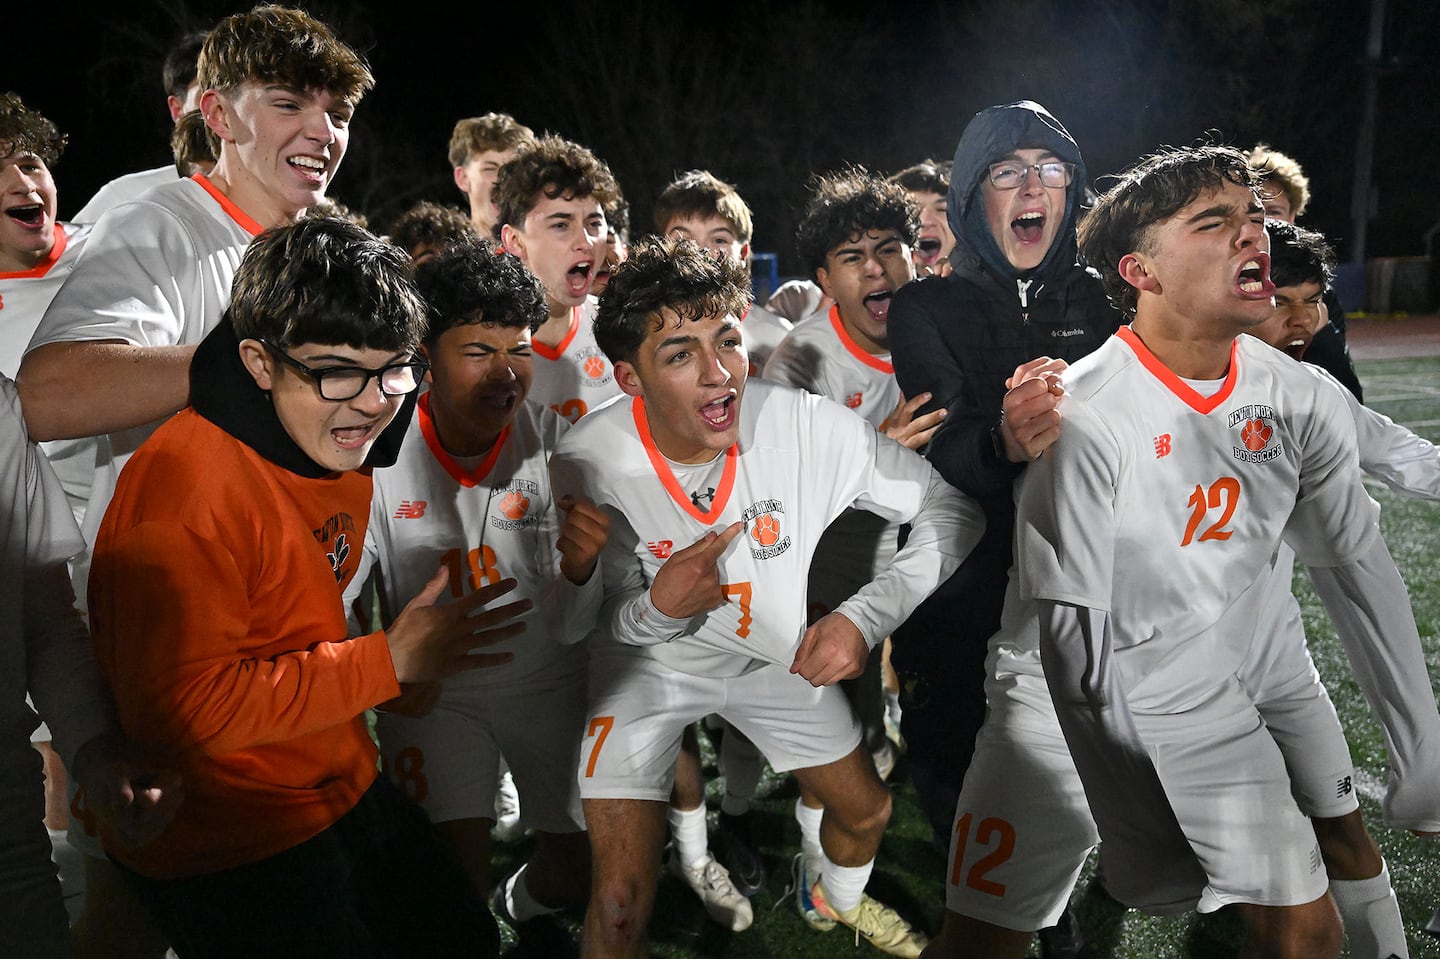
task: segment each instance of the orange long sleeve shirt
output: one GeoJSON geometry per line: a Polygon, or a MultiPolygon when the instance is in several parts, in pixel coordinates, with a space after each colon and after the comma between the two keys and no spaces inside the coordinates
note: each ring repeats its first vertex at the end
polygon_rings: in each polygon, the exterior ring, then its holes
{"type": "Polygon", "coordinates": [[[272,856],[323,831],[353,807],[376,774],[376,751],[363,720],[364,710],[400,692],[383,632],[348,639],[341,592],[357,567],[368,518],[371,482],[368,470],[307,479],[282,468],[188,408],[161,427],[127,464],[94,546],[89,600],[98,661],[114,693],[125,734],[185,777],[185,800],[164,836],[134,851],[111,851],[144,876],[171,878],[215,872],[272,856]]]}

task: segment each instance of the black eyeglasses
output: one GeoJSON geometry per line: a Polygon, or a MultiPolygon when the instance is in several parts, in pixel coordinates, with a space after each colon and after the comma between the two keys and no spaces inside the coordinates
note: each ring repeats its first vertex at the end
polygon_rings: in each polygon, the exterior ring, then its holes
{"type": "Polygon", "coordinates": [[[1032,169],[1036,172],[1042,185],[1046,187],[1055,188],[1068,186],[1072,182],[1075,164],[1055,160],[1043,161],[1039,163],[1028,164],[1015,160],[1007,160],[988,165],[987,176],[992,186],[998,190],[1009,190],[1018,188],[1022,185],[1032,169]]]}
{"type": "Polygon", "coordinates": [[[413,392],[418,386],[429,365],[418,358],[387,365],[377,369],[340,366],[313,368],[297,360],[278,347],[264,340],[259,340],[277,359],[315,381],[321,396],[325,400],[338,402],[353,399],[365,390],[372,378],[378,380],[382,394],[389,396],[399,396],[413,392]]]}

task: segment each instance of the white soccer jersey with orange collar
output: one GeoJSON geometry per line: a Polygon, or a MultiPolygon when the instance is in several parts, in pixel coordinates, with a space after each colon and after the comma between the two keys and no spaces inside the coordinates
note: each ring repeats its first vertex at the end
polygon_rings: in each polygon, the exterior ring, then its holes
{"type": "Polygon", "coordinates": [[[347,611],[373,569],[378,568],[382,609],[386,626],[443,565],[449,569],[449,597],[455,598],[512,576],[520,585],[500,602],[529,598],[535,602],[523,634],[486,650],[515,654],[507,665],[473,671],[464,677],[467,686],[546,680],[583,670],[585,650],[578,642],[594,624],[600,601],[599,575],[582,587],[574,587],[559,571],[558,535],[563,519],[551,493],[547,462],[568,425],[555,412],[524,402],[512,421],[483,460],[469,469],[441,447],[430,415],[428,393],[421,396],[396,465],[375,471],[370,524],[361,565],[346,594],[347,611]]]}
{"type": "Polygon", "coordinates": [[[889,354],[873,355],[862,349],[846,330],[835,305],[826,313],[816,313],[797,324],[773,351],[765,367],[764,378],[830,398],[850,408],[877,429],[894,411],[901,395],[889,354]]]}
{"type": "MultiPolygon", "coordinates": [[[[954,569],[980,536],[984,520],[976,505],[943,482],[923,458],[885,437],[829,400],[755,379],[747,383],[741,405],[739,442],[708,465],[682,468],[666,459],[652,440],[643,399],[627,398],[588,415],[565,436],[550,464],[557,494],[569,490],[607,508],[613,520],[604,559],[607,606],[632,599],[646,590],[665,560],[675,551],[741,520],[746,526],[719,562],[728,603],[685,624],[648,647],[657,659],[676,670],[715,677],[737,676],[767,662],[789,666],[804,632],[807,571],[820,534],[841,511],[853,505],[915,527],[909,542],[885,571],[839,607],[873,647],[954,569]]],[[[609,618],[612,637],[637,643],[615,616],[609,618]]]]}
{"type": "Polygon", "coordinates": [[[532,342],[533,380],[528,396],[530,400],[553,409],[572,424],[592,409],[622,393],[615,381],[613,366],[598,346],[593,333],[593,323],[599,302],[592,296],[572,309],[569,329],[560,342],[553,347],[536,340],[532,342]]]}
{"type": "Polygon", "coordinates": [[[1163,366],[1128,327],[1067,371],[1063,436],[1022,476],[1017,517],[1018,590],[1013,582],[1001,631],[995,641],[999,685],[1008,686],[1007,674],[1040,675],[1034,600],[1105,610],[1109,615],[1117,666],[1133,713],[1173,715],[1210,701],[1217,690],[1231,689],[1250,644],[1270,641],[1254,634],[1258,613],[1283,535],[1312,565],[1339,566],[1362,554],[1377,533],[1378,508],[1361,485],[1353,420],[1338,392],[1320,385],[1290,359],[1248,335],[1236,338],[1228,375],[1218,391],[1206,398],[1163,366]]]}
{"type": "Polygon", "coordinates": [[[34,268],[24,271],[0,272],[0,373],[13,380],[33,334],[50,302],[78,259],[92,228],[88,225],[69,223],[55,223],[54,240],[49,256],[34,268]]]}

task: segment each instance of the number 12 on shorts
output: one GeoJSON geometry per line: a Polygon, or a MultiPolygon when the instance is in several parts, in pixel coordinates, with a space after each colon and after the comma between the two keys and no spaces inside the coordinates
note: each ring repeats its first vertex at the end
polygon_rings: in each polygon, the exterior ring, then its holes
{"type": "Polygon", "coordinates": [[[999,897],[1005,896],[1006,886],[1002,883],[986,878],[986,874],[1010,859],[1014,852],[1016,837],[1015,829],[1008,821],[993,817],[980,818],[974,836],[976,844],[990,850],[972,864],[968,872],[964,870],[971,832],[973,817],[971,813],[965,813],[955,821],[955,850],[949,878],[950,885],[959,886],[963,875],[965,885],[977,891],[999,897]]]}

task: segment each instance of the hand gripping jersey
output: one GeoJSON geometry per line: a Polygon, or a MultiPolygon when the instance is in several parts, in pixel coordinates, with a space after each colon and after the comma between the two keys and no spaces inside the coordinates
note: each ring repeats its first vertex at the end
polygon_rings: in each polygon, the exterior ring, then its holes
{"type": "Polygon", "coordinates": [[[838,608],[874,646],[950,573],[977,540],[984,524],[976,504],[946,485],[921,457],[878,434],[872,427],[828,400],[762,381],[749,381],[742,396],[739,441],[709,464],[687,468],[669,462],[654,444],[643,400],[629,397],[591,413],[564,437],[551,463],[557,493],[573,492],[607,508],[613,519],[604,560],[607,599],[631,600],[646,590],[666,558],[711,532],[741,520],[745,527],[719,563],[727,604],[679,625],[671,634],[646,636],[625,618],[627,606],[620,605],[610,624],[616,641],[654,644],[651,655],[671,668],[706,676],[739,676],[766,662],[789,667],[805,628],[806,575],[821,532],[849,505],[874,511],[890,521],[914,523],[914,534],[889,568],[838,608]]]}
{"type": "Polygon", "coordinates": [[[515,654],[510,664],[464,673],[466,688],[534,682],[547,683],[584,669],[584,648],[577,643],[593,627],[600,600],[599,575],[577,588],[560,573],[556,544],[563,517],[552,497],[547,462],[568,425],[553,411],[524,402],[483,461],[467,469],[441,447],[430,413],[429,394],[422,395],[396,465],[375,472],[370,525],[360,569],[346,594],[347,610],[372,571],[380,571],[382,612],[388,624],[443,565],[449,570],[450,594],[454,598],[510,576],[520,584],[502,603],[530,597],[535,604],[522,635],[486,650],[515,654]]]}
{"type": "Polygon", "coordinates": [[[621,393],[614,379],[613,366],[595,341],[592,327],[599,301],[588,296],[583,305],[572,308],[570,327],[562,340],[553,347],[536,340],[532,341],[533,365],[533,381],[527,399],[550,408],[572,423],[592,409],[621,393]]]}

